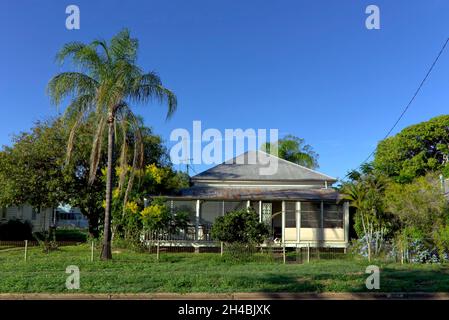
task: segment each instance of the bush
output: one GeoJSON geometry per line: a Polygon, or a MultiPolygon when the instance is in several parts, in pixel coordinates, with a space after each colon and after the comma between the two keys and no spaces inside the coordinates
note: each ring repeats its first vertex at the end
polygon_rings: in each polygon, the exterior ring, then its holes
{"type": "Polygon", "coordinates": [[[436,230],[433,235],[433,238],[439,254],[441,260],[447,261],[449,257],[449,225],[444,226],[446,227],[441,227],[436,230]]]}
{"type": "Polygon", "coordinates": [[[212,227],[211,234],[214,239],[229,243],[242,243],[246,244],[251,243],[259,244],[266,240],[269,235],[269,230],[266,224],[259,222],[259,218],[255,211],[251,209],[243,209],[227,213],[225,216],[217,218],[212,227]]]}
{"type": "Polygon", "coordinates": [[[56,229],[55,234],[57,242],[58,241],[67,241],[82,242],[86,242],[88,238],[88,234],[84,231],[77,229],[56,229]]]}
{"type": "Polygon", "coordinates": [[[12,241],[31,240],[33,239],[32,232],[32,225],[28,221],[22,222],[18,220],[9,220],[9,221],[0,225],[0,240],[12,241]]]}

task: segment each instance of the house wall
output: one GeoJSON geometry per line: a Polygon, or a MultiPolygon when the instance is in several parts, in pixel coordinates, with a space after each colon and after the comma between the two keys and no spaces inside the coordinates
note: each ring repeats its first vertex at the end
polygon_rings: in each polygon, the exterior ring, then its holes
{"type": "MultiPolygon", "coordinates": [[[[347,245],[349,224],[349,209],[346,203],[342,204],[331,203],[322,201],[313,203],[309,202],[298,202],[296,204],[296,225],[294,228],[290,227],[285,227],[283,236],[283,240],[286,244],[291,243],[299,244],[301,246],[307,245],[316,246],[344,247],[347,245]]],[[[286,221],[286,215],[290,212],[292,205],[288,206],[284,201],[283,210],[284,221],[286,221]]]]}
{"type": "Polygon", "coordinates": [[[42,209],[40,213],[36,212],[30,205],[25,205],[21,206],[13,206],[0,209],[0,221],[5,222],[15,219],[22,221],[29,221],[32,225],[34,233],[48,229],[52,222],[53,213],[53,209],[51,208],[42,209]]]}

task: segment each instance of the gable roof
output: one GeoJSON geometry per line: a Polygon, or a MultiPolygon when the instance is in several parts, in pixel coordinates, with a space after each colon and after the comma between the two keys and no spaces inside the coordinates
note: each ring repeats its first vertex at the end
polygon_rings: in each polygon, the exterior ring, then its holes
{"type": "Polygon", "coordinates": [[[337,179],[305,167],[266,153],[262,151],[248,151],[230,160],[224,162],[190,178],[194,181],[212,180],[249,181],[322,181],[335,182],[337,179]],[[278,166],[277,171],[272,175],[261,175],[260,170],[269,166],[259,161],[258,153],[263,153],[270,161],[278,161],[278,166]],[[255,157],[251,159],[256,159],[255,163],[249,163],[248,157],[255,157]]]}

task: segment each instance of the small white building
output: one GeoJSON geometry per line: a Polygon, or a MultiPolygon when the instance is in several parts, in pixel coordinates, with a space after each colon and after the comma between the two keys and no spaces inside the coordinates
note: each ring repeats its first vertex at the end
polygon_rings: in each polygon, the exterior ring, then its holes
{"type": "Polygon", "coordinates": [[[88,228],[88,221],[80,212],[78,208],[73,208],[66,205],[61,205],[57,208],[46,208],[40,210],[29,205],[25,204],[20,206],[12,206],[0,208],[0,223],[5,223],[9,220],[13,220],[26,221],[30,222],[33,228],[33,232],[39,232],[48,230],[51,226],[77,228],[88,228]]]}

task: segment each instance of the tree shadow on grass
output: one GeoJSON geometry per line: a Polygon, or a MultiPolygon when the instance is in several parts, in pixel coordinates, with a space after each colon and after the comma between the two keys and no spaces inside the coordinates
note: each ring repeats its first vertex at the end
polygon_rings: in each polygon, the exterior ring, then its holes
{"type": "Polygon", "coordinates": [[[300,278],[293,276],[274,274],[264,275],[260,275],[237,277],[233,281],[236,287],[245,287],[248,289],[242,291],[261,292],[272,292],[270,293],[279,292],[321,292],[324,287],[320,283],[311,281],[308,279],[300,278]]]}
{"type": "MultiPolygon", "coordinates": [[[[436,270],[409,269],[386,267],[380,269],[380,290],[387,292],[449,292],[449,266],[444,266],[436,270]]],[[[410,268],[414,267],[410,264],[410,268]]]]}
{"type": "Polygon", "coordinates": [[[296,276],[294,275],[268,274],[247,276],[236,276],[232,281],[236,288],[247,288],[246,291],[257,292],[265,292],[270,293],[270,297],[277,292],[305,293],[338,292],[356,293],[395,292],[449,292],[449,268],[443,268],[435,270],[409,269],[386,267],[380,269],[380,290],[371,290],[367,289],[365,281],[371,275],[363,272],[351,273],[331,273],[296,276]]]}

